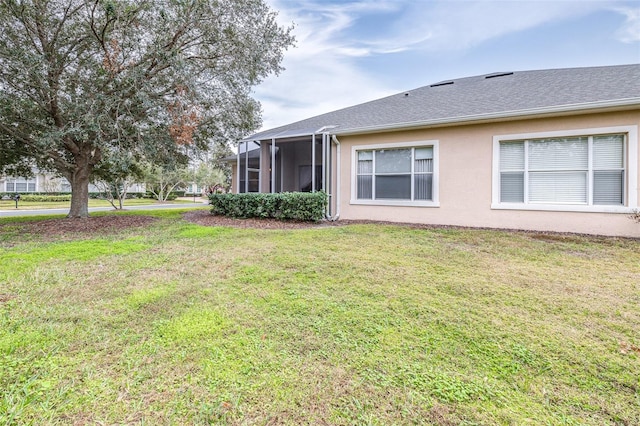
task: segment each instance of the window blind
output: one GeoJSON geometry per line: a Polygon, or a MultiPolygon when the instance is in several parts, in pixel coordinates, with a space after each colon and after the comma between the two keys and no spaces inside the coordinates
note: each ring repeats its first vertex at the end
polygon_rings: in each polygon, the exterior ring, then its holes
{"type": "Polygon", "coordinates": [[[534,203],[587,203],[587,172],[576,171],[578,172],[531,172],[529,175],[529,202],[534,203]]]}
{"type": "Polygon", "coordinates": [[[588,167],[588,138],[584,137],[580,138],[576,138],[554,139],[529,141],[528,150],[528,165],[530,170],[586,170],[588,167]]]}
{"type": "Polygon", "coordinates": [[[432,145],[427,147],[371,150],[357,152],[356,189],[356,198],[366,200],[378,199],[383,200],[433,200],[433,186],[434,154],[432,145]]]}
{"type": "Polygon", "coordinates": [[[624,135],[604,135],[503,142],[499,145],[500,189],[500,202],[523,203],[592,204],[605,205],[624,205],[625,172],[624,167],[624,135]]]}
{"type": "Polygon", "coordinates": [[[524,146],[524,142],[508,142],[500,144],[500,174],[501,178],[500,195],[501,202],[511,202],[520,203],[524,202],[524,171],[525,165],[524,146]]]}
{"type": "Polygon", "coordinates": [[[515,170],[524,170],[524,142],[509,142],[500,144],[500,171],[515,170]]]}

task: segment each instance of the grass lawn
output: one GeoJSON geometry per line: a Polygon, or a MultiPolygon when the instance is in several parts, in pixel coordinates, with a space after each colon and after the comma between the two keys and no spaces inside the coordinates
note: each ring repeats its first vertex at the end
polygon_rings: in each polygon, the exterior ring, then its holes
{"type": "MultiPolygon", "coordinates": [[[[46,202],[24,201],[18,201],[18,210],[51,209],[70,208],[70,202],[46,202]]],[[[124,201],[124,207],[156,204],[158,200],[150,199],[128,199],[124,201]]],[[[89,199],[89,207],[112,207],[110,203],[106,200],[98,199],[89,199]]],[[[16,207],[15,201],[11,200],[0,200],[0,210],[16,210],[15,205],[16,207]]],[[[193,198],[187,199],[183,198],[166,203],[193,203],[193,198]]],[[[199,198],[197,202],[201,202],[199,198]]]]}
{"type": "Polygon", "coordinates": [[[0,424],[273,424],[596,425],[640,425],[640,241],[476,230],[422,229],[382,225],[354,225],[292,230],[264,230],[206,227],[184,222],[177,211],[145,212],[159,219],[150,225],[114,233],[57,237],[25,233],[22,226],[37,221],[0,220],[0,424]]]}

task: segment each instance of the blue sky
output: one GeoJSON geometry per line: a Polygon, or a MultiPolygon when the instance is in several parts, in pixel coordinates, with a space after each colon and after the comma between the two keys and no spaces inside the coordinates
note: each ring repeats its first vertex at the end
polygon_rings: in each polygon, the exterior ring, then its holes
{"type": "Polygon", "coordinates": [[[266,0],[279,14],[279,22],[284,25],[295,24],[296,46],[286,52],[283,64],[286,70],[267,79],[255,89],[254,96],[261,102],[263,110],[263,130],[334,110],[447,79],[484,74],[492,72],[640,63],[640,1],[593,1],[589,0],[521,1],[516,0],[494,1],[449,0],[445,1],[411,0],[266,0]]]}

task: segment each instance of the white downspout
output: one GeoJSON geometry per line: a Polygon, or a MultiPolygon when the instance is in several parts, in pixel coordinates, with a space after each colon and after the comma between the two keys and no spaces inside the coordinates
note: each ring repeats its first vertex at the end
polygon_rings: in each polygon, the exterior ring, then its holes
{"type": "Polygon", "coordinates": [[[316,151],[315,147],[316,137],[316,133],[313,133],[312,136],[311,157],[311,192],[316,192],[317,188],[315,186],[315,174],[316,176],[315,169],[316,151]]]}
{"type": "Polygon", "coordinates": [[[341,172],[340,167],[341,163],[340,146],[340,142],[335,135],[332,135],[332,140],[336,145],[337,149],[336,158],[336,172],[337,170],[336,177],[336,214],[330,218],[331,221],[335,221],[339,219],[340,213],[340,205],[341,201],[340,197],[341,177],[341,172]]]}
{"type": "Polygon", "coordinates": [[[331,191],[328,185],[329,180],[327,174],[327,170],[331,170],[327,166],[329,157],[327,147],[330,149],[331,147],[330,141],[328,139],[328,133],[322,133],[322,189],[328,197],[328,201],[325,211],[325,218],[330,220],[331,206],[331,191]]]}

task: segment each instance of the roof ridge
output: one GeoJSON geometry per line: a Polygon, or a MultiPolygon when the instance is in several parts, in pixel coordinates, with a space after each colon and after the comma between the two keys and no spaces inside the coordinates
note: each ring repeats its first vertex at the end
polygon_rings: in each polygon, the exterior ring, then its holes
{"type": "Polygon", "coordinates": [[[447,80],[393,93],[387,96],[363,102],[255,133],[244,139],[267,139],[284,134],[310,134],[327,125],[338,126],[339,131],[368,127],[389,126],[400,123],[455,120],[460,117],[507,114],[511,111],[537,111],[562,105],[583,105],[603,102],[607,104],[627,98],[640,97],[640,63],[514,71],[483,74],[447,80]],[[506,80],[486,76],[508,75],[508,84],[498,84],[506,80]]]}

